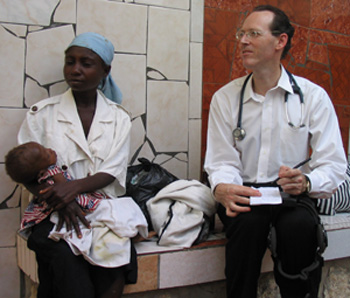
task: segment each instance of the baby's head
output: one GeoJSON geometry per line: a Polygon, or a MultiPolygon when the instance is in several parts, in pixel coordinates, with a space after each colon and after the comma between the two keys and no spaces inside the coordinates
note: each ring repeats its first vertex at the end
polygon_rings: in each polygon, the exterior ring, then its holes
{"type": "Polygon", "coordinates": [[[50,166],[57,162],[57,158],[56,154],[53,150],[46,148],[39,144],[35,142],[29,142],[18,146],[9,151],[5,158],[5,166],[7,174],[11,177],[11,179],[18,183],[22,183],[23,184],[32,182],[37,180],[40,175],[50,166]]]}

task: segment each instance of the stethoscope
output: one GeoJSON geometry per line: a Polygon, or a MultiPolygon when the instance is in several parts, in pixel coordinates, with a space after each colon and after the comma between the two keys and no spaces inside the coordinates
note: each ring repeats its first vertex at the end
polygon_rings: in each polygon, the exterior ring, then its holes
{"type": "MultiPolygon", "coordinates": [[[[301,115],[300,122],[298,125],[294,125],[291,121],[289,115],[287,104],[289,93],[290,92],[285,92],[285,100],[284,98],[285,106],[285,111],[288,125],[295,129],[299,129],[305,126],[306,125],[302,123],[304,114],[304,99],[303,94],[300,88],[291,74],[287,71],[291,84],[292,84],[293,92],[299,95],[301,107],[301,115]]],[[[240,141],[244,139],[246,135],[245,131],[242,127],[242,120],[243,102],[244,94],[247,83],[249,79],[252,75],[252,73],[250,73],[245,80],[242,87],[240,94],[240,103],[238,116],[237,127],[232,131],[233,136],[236,141],[240,141]]]]}

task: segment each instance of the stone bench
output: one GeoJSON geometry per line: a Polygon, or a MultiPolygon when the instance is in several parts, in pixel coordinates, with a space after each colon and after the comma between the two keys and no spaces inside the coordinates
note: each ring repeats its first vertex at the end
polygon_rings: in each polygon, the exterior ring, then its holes
{"type": "MultiPolygon", "coordinates": [[[[179,249],[171,247],[161,247],[157,245],[155,241],[143,241],[136,244],[136,248],[138,253],[139,273],[138,283],[134,285],[126,285],[124,294],[138,293],[142,296],[142,292],[174,288],[185,287],[225,280],[224,271],[225,256],[224,252],[226,239],[221,230],[220,222],[216,221],[215,229],[206,242],[200,244],[187,249],[179,249]]],[[[328,233],[329,244],[324,254],[324,258],[326,263],[334,260],[349,259],[350,255],[350,213],[345,213],[332,216],[321,216],[326,229],[328,233]]],[[[38,283],[38,279],[36,271],[36,263],[34,253],[27,249],[25,240],[19,234],[17,246],[18,254],[18,264],[21,269],[34,283],[38,283]]],[[[264,273],[272,271],[273,265],[269,250],[267,251],[263,261],[262,272],[264,273]]],[[[350,275],[346,278],[350,281],[350,275]]],[[[350,272],[344,274],[350,274],[350,272]]]]}

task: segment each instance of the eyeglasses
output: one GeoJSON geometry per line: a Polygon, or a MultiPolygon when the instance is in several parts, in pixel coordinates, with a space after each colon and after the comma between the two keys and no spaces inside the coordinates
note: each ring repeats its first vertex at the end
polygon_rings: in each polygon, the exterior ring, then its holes
{"type": "MultiPolygon", "coordinates": [[[[236,34],[236,39],[240,41],[246,34],[247,39],[255,39],[260,36],[264,35],[266,33],[256,30],[250,30],[246,32],[242,30],[239,30],[236,34]]],[[[271,31],[271,34],[280,34],[281,32],[274,30],[275,31],[271,31]]]]}

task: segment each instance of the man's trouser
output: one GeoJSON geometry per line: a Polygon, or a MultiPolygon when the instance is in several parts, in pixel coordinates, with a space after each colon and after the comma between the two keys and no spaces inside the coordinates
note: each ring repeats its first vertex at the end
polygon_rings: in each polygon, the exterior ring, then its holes
{"type": "MultiPolygon", "coordinates": [[[[257,294],[257,285],[263,257],[268,246],[268,238],[272,221],[275,225],[277,244],[277,253],[283,269],[287,274],[294,275],[299,274],[301,270],[311,265],[315,260],[318,245],[317,236],[317,221],[306,208],[298,205],[294,206],[283,205],[273,205],[251,206],[251,212],[241,213],[235,217],[227,217],[225,208],[219,204],[218,213],[225,227],[226,236],[228,240],[226,247],[226,266],[225,270],[227,285],[227,297],[234,298],[255,298],[257,294]]],[[[286,278],[277,270],[275,261],[274,273],[282,298],[317,297],[318,288],[320,283],[323,263],[320,257],[319,266],[309,273],[307,280],[286,278]]],[[[313,204],[311,198],[302,198],[308,200],[313,204]]]]}

